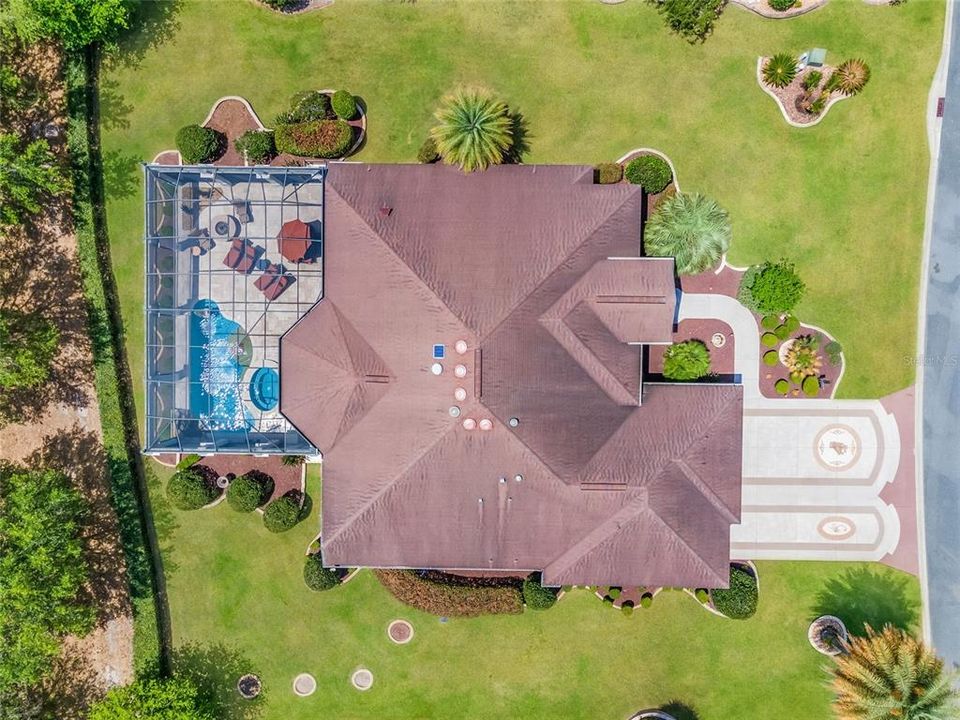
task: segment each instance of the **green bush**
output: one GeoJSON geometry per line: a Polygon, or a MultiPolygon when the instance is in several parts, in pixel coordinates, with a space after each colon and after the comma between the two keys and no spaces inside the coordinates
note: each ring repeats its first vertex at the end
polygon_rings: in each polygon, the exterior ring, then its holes
{"type": "Polygon", "coordinates": [[[644,593],[640,599],[640,605],[644,608],[648,608],[652,606],[653,600],[653,595],[650,593],[644,593]]]}
{"type": "Polygon", "coordinates": [[[214,501],[219,495],[218,489],[204,477],[204,474],[193,467],[178,470],[173,474],[167,484],[166,491],[168,497],[174,506],[182,510],[193,510],[198,509],[214,501]]]}
{"type": "Polygon", "coordinates": [[[279,125],[274,133],[277,151],[304,157],[329,158],[341,158],[350,150],[354,138],[352,126],[341,120],[318,120],[279,125]]]}
{"type": "Polygon", "coordinates": [[[60,343],[60,331],[52,322],[36,313],[23,313],[16,310],[0,310],[0,388],[7,390],[38,387],[46,382],[60,343]]]}
{"type": "Polygon", "coordinates": [[[710,357],[709,350],[703,342],[698,340],[689,340],[671,345],[664,351],[663,360],[663,374],[665,378],[683,381],[696,380],[710,373],[710,357]]]}
{"type": "Polygon", "coordinates": [[[788,315],[784,321],[784,324],[787,328],[789,333],[792,334],[796,332],[800,329],[801,324],[799,320],[796,316],[792,315],[788,315]]]}
{"type": "Polygon", "coordinates": [[[613,600],[616,600],[621,596],[622,588],[613,586],[608,588],[606,595],[613,600]]]}
{"type": "Polygon", "coordinates": [[[440,616],[469,617],[492,614],[520,614],[523,610],[523,596],[515,582],[491,585],[473,582],[465,578],[458,578],[440,573],[427,573],[411,570],[374,570],[375,575],[384,587],[400,601],[425,612],[440,616]]]}
{"type": "Polygon", "coordinates": [[[316,553],[307,556],[304,567],[303,575],[304,581],[311,590],[318,591],[325,591],[333,588],[341,583],[341,579],[340,574],[336,571],[323,566],[322,557],[320,553],[316,553]]]}
{"type": "Polygon", "coordinates": [[[780,323],[780,317],[777,315],[765,315],[761,320],[761,327],[765,330],[772,331],[779,327],[780,323]]]}
{"type": "Polygon", "coordinates": [[[797,0],[768,0],[769,5],[774,11],[784,12],[795,6],[797,0]]]}
{"type": "Polygon", "coordinates": [[[814,70],[805,75],[802,80],[802,86],[808,92],[818,87],[822,79],[822,72],[814,70]]]}
{"type": "Polygon", "coordinates": [[[786,395],[789,389],[789,382],[785,379],[782,378],[777,380],[775,384],[775,388],[776,392],[782,395],[786,395]]]}
{"type": "Polygon", "coordinates": [[[613,598],[609,597],[609,595],[605,595],[602,599],[602,600],[604,604],[609,606],[613,606],[614,600],[613,598]]]}
{"type": "Polygon", "coordinates": [[[433,164],[440,160],[439,152],[435,141],[432,136],[428,136],[426,140],[422,144],[419,149],[417,155],[418,162],[422,164],[433,164]]]}
{"type": "Polygon", "coordinates": [[[234,141],[234,145],[237,152],[246,156],[247,160],[256,164],[264,164],[276,156],[276,149],[273,130],[251,130],[246,132],[234,141]]]}
{"type": "Polygon", "coordinates": [[[775,350],[770,350],[765,352],[762,359],[765,365],[770,366],[775,366],[779,361],[779,353],[775,350]]]}
{"type": "Polygon", "coordinates": [[[762,333],[760,340],[763,345],[771,348],[776,347],[779,342],[778,338],[775,334],[770,332],[762,333]]]}
{"type": "Polygon", "coordinates": [[[277,116],[275,124],[279,125],[333,119],[333,113],[330,98],[326,93],[315,91],[309,91],[296,94],[291,99],[291,109],[277,116]]]}
{"type": "Polygon", "coordinates": [[[775,87],[783,88],[790,84],[796,76],[796,71],[797,59],[793,56],[787,53],[779,53],[767,59],[762,68],[762,74],[764,82],[775,87]]]}
{"type": "Polygon", "coordinates": [[[527,607],[534,610],[541,610],[550,608],[556,603],[557,597],[557,590],[545,587],[541,583],[541,578],[539,573],[534,573],[524,580],[522,588],[522,593],[524,601],[527,607]]]}
{"type": "Polygon", "coordinates": [[[289,7],[296,5],[299,0],[260,0],[270,7],[279,10],[284,10],[289,7]]]}
{"type": "Polygon", "coordinates": [[[802,390],[807,397],[815,397],[819,394],[820,388],[818,377],[810,375],[803,379],[802,384],[802,390]]]}
{"type": "Polygon", "coordinates": [[[638,184],[649,193],[655,194],[663,191],[672,180],[672,173],[668,163],[658,156],[654,155],[645,155],[631,160],[627,165],[624,171],[624,175],[630,184],[638,184]]]}
{"type": "Polygon", "coordinates": [[[809,104],[809,112],[814,115],[818,115],[822,113],[826,106],[827,98],[827,94],[821,94],[809,104]]]}
{"type": "Polygon", "coordinates": [[[352,120],[357,116],[358,108],[355,97],[350,93],[344,90],[337,90],[332,96],[330,102],[333,112],[342,120],[347,121],[352,120]]]}
{"type": "Polygon", "coordinates": [[[176,146],[185,164],[207,163],[217,158],[222,152],[225,142],[224,136],[215,130],[194,124],[182,127],[176,134],[176,146]]]}
{"type": "Polygon", "coordinates": [[[300,512],[300,506],[291,496],[283,495],[272,502],[264,509],[263,518],[265,527],[271,532],[278,533],[287,531],[294,527],[299,520],[300,512]]]}
{"type": "Polygon", "coordinates": [[[281,457],[281,461],[284,466],[288,466],[299,467],[303,465],[306,461],[305,456],[301,455],[285,455],[281,457]]]}
{"type": "Polygon", "coordinates": [[[748,308],[760,314],[781,314],[788,313],[800,302],[806,289],[804,283],[797,273],[793,264],[785,260],[781,260],[775,263],[768,261],[758,266],[751,267],[743,276],[738,291],[738,300],[748,308]]]}
{"type": "Polygon", "coordinates": [[[226,496],[227,502],[233,510],[240,512],[252,512],[264,501],[262,484],[246,474],[234,480],[227,489],[226,496]]]}
{"type": "Polygon", "coordinates": [[[191,467],[196,464],[201,460],[201,455],[194,453],[183,456],[177,464],[175,469],[179,470],[191,467]]]}
{"type": "Polygon", "coordinates": [[[722,12],[727,0],[649,0],[658,10],[669,28],[691,43],[702,42],[711,34],[715,22],[722,12]]]}
{"type": "Polygon", "coordinates": [[[632,615],[634,611],[634,604],[630,601],[624,601],[621,606],[621,611],[624,615],[628,617],[632,615]]]}
{"type": "Polygon", "coordinates": [[[715,608],[723,614],[732,619],[745,619],[750,617],[755,613],[758,603],[758,590],[757,583],[752,574],[740,566],[731,564],[730,573],[730,584],[728,589],[715,589],[712,594],[715,608]]]}
{"type": "Polygon", "coordinates": [[[709,599],[709,593],[707,589],[703,588],[697,588],[695,592],[695,596],[698,601],[702,604],[708,603],[709,599]]]}
{"type": "Polygon", "coordinates": [[[617,163],[600,163],[595,168],[596,178],[596,182],[600,184],[615,184],[620,182],[623,177],[623,167],[617,163]]]}
{"type": "Polygon", "coordinates": [[[791,333],[785,324],[782,324],[775,329],[774,332],[778,339],[782,341],[788,339],[791,333]]]}
{"type": "Polygon", "coordinates": [[[823,349],[831,365],[839,365],[842,359],[842,346],[837,340],[830,340],[823,349]]]}

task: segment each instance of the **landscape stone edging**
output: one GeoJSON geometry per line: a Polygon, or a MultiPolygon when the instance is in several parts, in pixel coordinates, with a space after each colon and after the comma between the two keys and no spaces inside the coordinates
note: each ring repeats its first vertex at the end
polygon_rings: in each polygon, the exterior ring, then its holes
{"type": "Polygon", "coordinates": [[[762,79],[762,68],[764,56],[758,56],[757,62],[756,77],[758,84],[765,93],[774,99],[784,119],[790,126],[798,128],[804,128],[816,126],[826,117],[830,108],[835,104],[851,97],[840,93],[832,97],[828,102],[818,117],[814,120],[808,123],[798,123],[790,119],[784,106],[779,99],[766,85],[762,79]]]}
{"type": "MultiPolygon", "coordinates": [[[[809,5],[802,5],[798,8],[793,8],[785,13],[779,13],[771,8],[769,8],[770,12],[763,12],[756,7],[756,3],[750,4],[742,0],[730,0],[730,2],[752,12],[757,15],[766,19],[778,20],[789,19],[801,16],[818,9],[826,5],[828,0],[809,5]]],[[[765,9],[770,6],[764,4],[765,9]]]]}

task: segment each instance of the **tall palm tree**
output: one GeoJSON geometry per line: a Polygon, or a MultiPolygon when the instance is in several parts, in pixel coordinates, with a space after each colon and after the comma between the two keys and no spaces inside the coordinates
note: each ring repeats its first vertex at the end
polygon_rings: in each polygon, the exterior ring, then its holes
{"type": "Polygon", "coordinates": [[[652,217],[647,221],[644,232],[644,248],[648,255],[675,258],[677,273],[684,275],[696,274],[715,266],[729,248],[732,234],[728,213],[713,200],[698,194],[683,194],[679,193],[663,200],[652,217]]]}
{"type": "Polygon", "coordinates": [[[486,91],[473,88],[460,88],[443,100],[435,116],[440,123],[431,130],[431,137],[435,140],[439,154],[445,163],[457,165],[466,172],[484,169],[491,165],[502,163],[513,143],[513,122],[506,104],[496,99],[486,91]]]}
{"type": "Polygon", "coordinates": [[[840,720],[947,720],[957,717],[957,693],[953,688],[950,676],[944,673],[943,661],[921,642],[902,630],[887,624],[879,634],[867,625],[865,637],[852,637],[845,652],[835,657],[832,686],[836,694],[834,702],[835,713],[840,720]]]}

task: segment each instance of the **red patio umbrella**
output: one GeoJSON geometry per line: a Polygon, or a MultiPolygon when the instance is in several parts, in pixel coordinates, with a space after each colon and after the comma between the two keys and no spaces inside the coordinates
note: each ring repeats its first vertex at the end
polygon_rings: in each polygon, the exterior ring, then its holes
{"type": "Polygon", "coordinates": [[[292,262],[300,262],[304,260],[310,247],[311,240],[309,226],[299,219],[294,219],[283,224],[277,238],[278,250],[283,257],[292,262]]]}

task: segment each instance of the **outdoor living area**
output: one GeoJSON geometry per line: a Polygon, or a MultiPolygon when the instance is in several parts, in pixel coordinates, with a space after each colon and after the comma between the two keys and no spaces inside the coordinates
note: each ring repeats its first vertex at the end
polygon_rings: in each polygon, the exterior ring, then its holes
{"type": "Polygon", "coordinates": [[[324,168],[218,168],[147,165],[146,174],[147,409],[146,450],[150,452],[316,453],[313,447],[279,412],[279,339],[322,295],[323,188],[324,168]]]}

